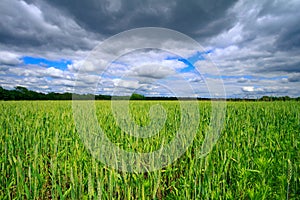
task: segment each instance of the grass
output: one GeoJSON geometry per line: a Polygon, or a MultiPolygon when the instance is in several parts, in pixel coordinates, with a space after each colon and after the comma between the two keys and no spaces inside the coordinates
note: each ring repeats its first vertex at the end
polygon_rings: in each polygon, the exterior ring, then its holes
{"type": "MultiPolygon", "coordinates": [[[[199,102],[200,116],[200,125],[192,144],[183,155],[170,165],[154,172],[132,173],[119,171],[109,167],[95,159],[85,147],[76,129],[73,117],[71,101],[20,101],[16,102],[0,102],[0,199],[174,199],[297,199],[300,195],[300,103],[291,101],[287,102],[228,102],[224,126],[220,139],[209,154],[203,158],[199,158],[197,153],[203,143],[205,132],[209,126],[211,107],[210,102],[199,102]]],[[[178,102],[170,101],[157,102],[147,101],[133,101],[130,105],[132,116],[136,124],[144,126],[150,123],[150,118],[147,114],[151,105],[159,103],[166,109],[166,120],[158,135],[148,138],[137,138],[128,135],[118,126],[108,101],[96,101],[96,112],[98,123],[109,139],[121,148],[127,151],[138,152],[150,152],[158,149],[163,142],[170,142],[174,137],[174,132],[180,128],[180,111],[178,102]]]]}

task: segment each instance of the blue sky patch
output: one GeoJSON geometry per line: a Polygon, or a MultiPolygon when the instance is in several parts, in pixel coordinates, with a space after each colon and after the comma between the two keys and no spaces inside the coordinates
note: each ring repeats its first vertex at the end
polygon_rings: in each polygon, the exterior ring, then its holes
{"type": "Polygon", "coordinates": [[[212,52],[212,50],[207,50],[209,51],[202,52],[198,51],[193,55],[192,56],[187,58],[187,59],[179,57],[180,56],[168,57],[167,56],[166,60],[177,60],[181,62],[182,62],[187,65],[187,67],[183,69],[182,69],[179,71],[183,73],[187,72],[192,71],[195,69],[194,65],[197,61],[201,60],[205,60],[205,58],[206,57],[202,56],[208,54],[212,52]]]}
{"type": "Polygon", "coordinates": [[[178,61],[182,62],[187,65],[187,67],[180,70],[181,73],[182,71],[182,73],[191,71],[195,69],[194,65],[190,62],[188,61],[190,60],[179,58],[178,61]]]}
{"type": "Polygon", "coordinates": [[[71,60],[60,59],[62,60],[50,60],[43,58],[33,57],[29,56],[25,56],[21,58],[23,59],[22,60],[25,65],[38,65],[44,67],[54,67],[58,69],[65,70],[66,70],[68,65],[73,63],[72,62],[71,60]]]}
{"type": "Polygon", "coordinates": [[[195,64],[198,60],[205,60],[205,57],[204,59],[203,54],[206,54],[206,52],[197,52],[197,53],[193,55],[187,59],[191,64],[195,64]]]}

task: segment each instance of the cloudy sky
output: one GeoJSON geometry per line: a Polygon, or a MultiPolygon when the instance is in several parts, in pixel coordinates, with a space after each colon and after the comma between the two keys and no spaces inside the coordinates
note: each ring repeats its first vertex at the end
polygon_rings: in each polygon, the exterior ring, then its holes
{"type": "Polygon", "coordinates": [[[0,0],[0,85],[5,88],[12,89],[16,86],[23,86],[39,92],[63,92],[76,91],[81,93],[128,94],[135,91],[150,96],[190,96],[187,87],[191,87],[196,96],[207,97],[216,95],[225,96],[222,92],[218,93],[211,88],[223,83],[227,97],[259,97],[263,95],[282,96],[300,96],[300,28],[299,24],[300,14],[300,0],[269,0],[238,1],[230,0],[171,0],[160,1],[156,0],[90,0],[86,1],[76,0],[0,0]],[[104,61],[108,61],[116,55],[116,49],[120,50],[125,49],[126,43],[135,44],[139,47],[149,47],[144,44],[146,40],[133,37],[117,42],[111,42],[106,52],[101,52],[96,55],[95,50],[111,37],[124,31],[143,27],[159,27],[174,30],[186,35],[199,43],[203,48],[192,52],[190,46],[182,44],[175,40],[162,41],[162,48],[138,48],[132,52],[125,51],[107,65],[104,61]],[[91,54],[98,58],[96,62],[91,62],[91,54]],[[219,70],[212,70],[212,64],[219,70]],[[172,52],[165,51],[172,48],[172,52]]]}

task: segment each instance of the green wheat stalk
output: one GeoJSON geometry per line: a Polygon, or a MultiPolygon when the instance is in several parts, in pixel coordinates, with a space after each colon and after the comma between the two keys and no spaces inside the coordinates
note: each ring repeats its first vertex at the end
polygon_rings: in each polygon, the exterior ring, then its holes
{"type": "Polygon", "coordinates": [[[287,200],[289,199],[289,188],[290,182],[292,175],[292,165],[290,160],[288,158],[288,168],[287,183],[287,200]]]}

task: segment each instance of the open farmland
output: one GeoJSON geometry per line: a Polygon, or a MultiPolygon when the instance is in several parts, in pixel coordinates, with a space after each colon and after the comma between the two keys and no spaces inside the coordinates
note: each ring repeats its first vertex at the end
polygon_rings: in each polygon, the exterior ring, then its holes
{"type": "MultiPolygon", "coordinates": [[[[298,199],[300,194],[300,103],[292,101],[284,102],[227,102],[227,109],[222,134],[210,153],[204,158],[197,156],[205,135],[205,131],[209,126],[211,107],[210,102],[199,102],[200,116],[200,125],[192,144],[182,156],[173,163],[159,170],[147,173],[132,173],[115,170],[93,158],[82,142],[76,128],[73,117],[71,101],[20,101],[16,102],[0,102],[0,199],[174,199],[298,199]]],[[[150,119],[147,114],[151,105],[159,103],[165,108],[167,116],[166,122],[158,135],[145,139],[138,139],[123,132],[117,125],[111,109],[111,101],[95,101],[96,111],[99,124],[111,141],[127,151],[147,151],[159,148],[162,141],[171,141],[174,134],[180,124],[180,104],[175,101],[132,101],[130,105],[132,116],[137,124],[142,126],[148,124],[150,119]]]]}

